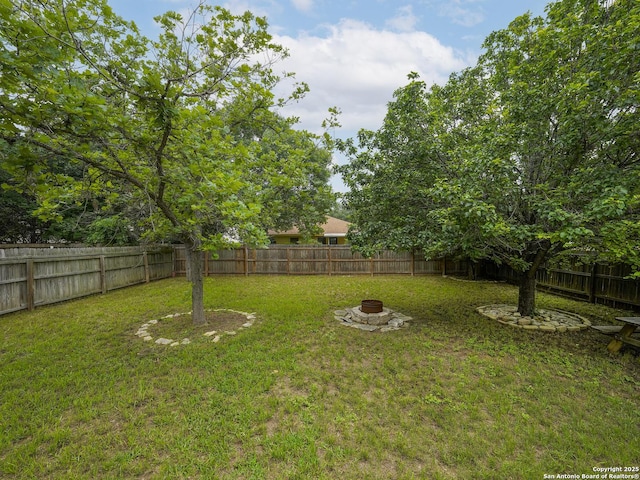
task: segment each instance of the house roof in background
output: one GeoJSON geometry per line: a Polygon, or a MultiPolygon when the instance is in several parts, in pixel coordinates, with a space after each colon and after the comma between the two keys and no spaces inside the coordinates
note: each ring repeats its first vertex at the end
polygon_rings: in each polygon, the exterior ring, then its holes
{"type": "MultiPolygon", "coordinates": [[[[336,218],[328,216],[326,222],[320,225],[324,233],[324,237],[341,237],[346,236],[350,225],[350,223],[336,218]]],[[[279,231],[269,230],[268,234],[272,236],[282,236],[299,235],[301,231],[296,227],[295,227],[286,231],[279,231]]]]}

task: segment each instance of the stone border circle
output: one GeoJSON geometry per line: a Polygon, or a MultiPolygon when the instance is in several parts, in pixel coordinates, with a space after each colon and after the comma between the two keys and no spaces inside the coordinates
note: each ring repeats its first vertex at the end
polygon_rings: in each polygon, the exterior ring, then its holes
{"type": "Polygon", "coordinates": [[[517,312],[517,307],[513,305],[501,304],[478,306],[476,310],[481,314],[489,318],[496,320],[502,324],[533,331],[556,332],[560,333],[581,331],[586,329],[592,324],[589,320],[577,314],[553,309],[536,309],[536,315],[532,317],[522,316],[517,312]]]}
{"type": "MultiPolygon", "coordinates": [[[[135,334],[137,337],[141,338],[146,342],[153,342],[159,345],[168,345],[172,347],[190,344],[191,341],[188,337],[178,341],[172,339],[162,338],[158,338],[154,341],[153,337],[149,334],[148,329],[152,326],[157,324],[160,320],[173,318],[193,313],[191,312],[170,314],[155,320],[151,320],[141,325],[135,334]]],[[[238,330],[245,329],[251,327],[256,319],[255,313],[250,313],[229,309],[209,309],[204,312],[230,312],[239,314],[245,316],[247,322],[241,325],[238,330]]],[[[210,340],[214,343],[218,343],[224,335],[228,335],[232,336],[238,333],[235,331],[226,331],[220,332],[213,330],[204,333],[204,337],[214,337],[210,340]]]]}
{"type": "Polygon", "coordinates": [[[378,314],[360,314],[360,306],[334,311],[334,318],[343,325],[362,330],[371,332],[376,331],[385,332],[397,330],[403,327],[408,326],[408,322],[412,320],[412,317],[407,316],[399,312],[386,308],[378,314]],[[362,316],[371,318],[374,323],[363,323],[362,316]],[[380,317],[384,317],[384,323],[379,323],[374,320],[380,317]]]}

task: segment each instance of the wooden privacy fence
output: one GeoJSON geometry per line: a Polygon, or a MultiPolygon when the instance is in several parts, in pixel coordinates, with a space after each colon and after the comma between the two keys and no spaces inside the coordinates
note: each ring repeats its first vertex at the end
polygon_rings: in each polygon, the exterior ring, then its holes
{"type": "Polygon", "coordinates": [[[26,309],[30,310],[36,307],[124,287],[173,276],[173,252],[171,248],[155,248],[146,250],[141,247],[110,247],[108,248],[22,248],[0,249],[0,315],[19,310],[26,309]]]}
{"type": "MultiPolygon", "coordinates": [[[[541,268],[537,273],[537,285],[539,289],[589,302],[624,308],[640,308],[640,280],[627,278],[632,272],[631,266],[621,264],[614,265],[602,264],[582,264],[577,257],[571,261],[569,266],[564,269],[560,268],[541,268]]],[[[498,266],[487,262],[483,267],[487,276],[513,283],[517,282],[516,272],[506,265],[498,266]]]]}
{"type": "MultiPolygon", "coordinates": [[[[371,258],[366,258],[356,252],[352,252],[349,246],[300,245],[290,246],[273,245],[266,249],[253,249],[245,248],[217,251],[215,261],[211,254],[206,255],[204,262],[205,275],[250,275],[254,274],[279,275],[382,275],[389,274],[422,275],[444,274],[451,275],[467,275],[468,269],[467,262],[448,259],[427,260],[420,253],[384,251],[371,258]]],[[[177,275],[186,275],[186,260],[184,246],[175,247],[174,270],[177,275]]]]}
{"type": "MultiPolygon", "coordinates": [[[[139,247],[79,248],[0,248],[0,315],[7,313],[94,294],[186,273],[185,251],[183,246],[146,248],[139,247]]],[[[303,245],[299,246],[273,246],[265,249],[253,249],[245,248],[217,251],[217,260],[209,253],[204,260],[205,275],[384,275],[391,274],[414,275],[445,275],[468,276],[469,262],[446,259],[428,260],[420,253],[384,251],[368,259],[346,246],[303,245]]],[[[640,280],[626,278],[632,271],[627,265],[585,265],[576,260],[565,268],[542,268],[538,273],[538,287],[551,292],[595,303],[636,309],[640,308],[640,280]]],[[[508,267],[485,263],[480,266],[484,277],[516,282],[515,272],[508,267]]]]}

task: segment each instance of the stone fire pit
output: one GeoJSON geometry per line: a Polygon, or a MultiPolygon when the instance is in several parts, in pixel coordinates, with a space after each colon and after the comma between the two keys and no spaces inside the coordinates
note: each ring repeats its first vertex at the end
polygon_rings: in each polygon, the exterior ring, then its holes
{"type": "Polygon", "coordinates": [[[383,306],[382,302],[378,300],[363,300],[361,305],[343,310],[339,310],[334,312],[336,320],[340,321],[344,325],[367,331],[378,331],[383,332],[396,330],[406,325],[412,318],[383,306]]]}

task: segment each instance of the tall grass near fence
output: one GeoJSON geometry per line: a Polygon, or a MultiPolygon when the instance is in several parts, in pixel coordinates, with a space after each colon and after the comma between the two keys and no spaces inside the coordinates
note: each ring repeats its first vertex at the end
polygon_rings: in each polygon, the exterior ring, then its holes
{"type": "MultiPolygon", "coordinates": [[[[224,336],[217,342],[192,335],[193,343],[172,348],[147,342],[134,335],[143,323],[191,308],[189,284],[182,278],[168,279],[62,304],[0,316],[0,477],[16,479],[45,478],[104,479],[120,478],[265,479],[298,478],[339,479],[535,479],[550,475],[589,475],[595,467],[639,466],[640,441],[640,364],[631,349],[616,358],[607,355],[607,337],[590,331],[560,334],[524,331],[502,325],[478,315],[474,308],[487,303],[514,303],[518,292],[511,285],[483,282],[463,282],[443,277],[403,276],[219,276],[205,279],[205,306],[211,309],[224,308],[257,313],[254,325],[224,336]],[[406,330],[374,334],[341,326],[332,313],[337,309],[357,305],[363,298],[377,298],[414,319],[406,330]]],[[[539,305],[574,311],[604,324],[622,312],[606,307],[540,294],[539,305]]],[[[160,325],[148,329],[156,338],[163,333],[160,325]]],[[[210,330],[221,329],[213,320],[210,330]]]]}

